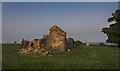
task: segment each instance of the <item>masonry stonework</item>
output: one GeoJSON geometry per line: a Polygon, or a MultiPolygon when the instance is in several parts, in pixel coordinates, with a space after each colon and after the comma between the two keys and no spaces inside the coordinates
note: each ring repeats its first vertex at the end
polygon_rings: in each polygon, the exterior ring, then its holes
{"type": "Polygon", "coordinates": [[[47,49],[52,48],[56,50],[57,51],[63,52],[67,50],[68,49],[72,50],[73,48],[73,41],[68,38],[66,38],[66,32],[65,32],[57,26],[55,24],[53,27],[49,29],[50,33],[48,35],[44,35],[43,38],[39,39],[35,39],[31,41],[28,41],[23,39],[21,42],[21,46],[22,50],[23,48],[29,50],[42,49],[49,50],[47,49]]]}

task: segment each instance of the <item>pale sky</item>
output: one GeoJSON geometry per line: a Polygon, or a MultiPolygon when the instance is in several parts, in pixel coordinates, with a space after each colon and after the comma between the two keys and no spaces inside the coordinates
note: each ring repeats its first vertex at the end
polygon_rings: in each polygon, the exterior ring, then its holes
{"type": "Polygon", "coordinates": [[[2,26],[2,33],[3,37],[2,38],[3,42],[10,42],[15,41],[19,42],[24,38],[28,40],[32,40],[36,38],[41,38],[44,34],[48,34],[49,32],[49,28],[50,28],[54,25],[56,25],[62,29],[66,32],[67,32],[67,37],[71,37],[76,40],[79,40],[89,42],[105,42],[105,41],[107,38],[101,30],[104,27],[108,26],[109,24],[107,21],[107,20],[117,8],[117,2],[13,2],[3,2],[2,7],[2,20],[3,18],[2,26]]]}
{"type": "Polygon", "coordinates": [[[0,44],[2,41],[2,2],[0,2],[0,44]]]}

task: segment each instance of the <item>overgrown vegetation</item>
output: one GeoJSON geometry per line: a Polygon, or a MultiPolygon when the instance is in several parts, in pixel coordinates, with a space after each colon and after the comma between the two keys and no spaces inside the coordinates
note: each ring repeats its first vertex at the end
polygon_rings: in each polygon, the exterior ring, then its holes
{"type": "Polygon", "coordinates": [[[60,54],[56,54],[52,56],[35,56],[17,55],[17,53],[20,49],[20,45],[18,44],[3,44],[2,49],[2,53],[3,51],[2,56],[3,56],[2,59],[2,65],[3,69],[117,69],[118,67],[118,49],[117,51],[114,47],[112,48],[113,47],[101,46],[103,47],[99,46],[88,46],[90,47],[82,46],[76,47],[73,51],[61,53],[60,54]]]}
{"type": "Polygon", "coordinates": [[[82,45],[86,45],[81,42],[83,41],[76,40],[76,41],[72,38],[68,38],[71,40],[72,40],[74,45],[73,46],[74,48],[78,47],[82,45]]]}

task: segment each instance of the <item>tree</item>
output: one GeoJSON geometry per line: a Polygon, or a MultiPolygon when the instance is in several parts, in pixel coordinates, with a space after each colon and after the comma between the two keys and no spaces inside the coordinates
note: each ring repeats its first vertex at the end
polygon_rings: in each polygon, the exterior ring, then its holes
{"type": "Polygon", "coordinates": [[[17,43],[15,40],[14,43],[17,43]]]}
{"type": "Polygon", "coordinates": [[[74,39],[72,38],[68,38],[73,41],[73,45],[74,43],[74,39]]]}
{"type": "Polygon", "coordinates": [[[100,46],[105,46],[105,44],[103,43],[99,43],[100,46]]]}
{"type": "Polygon", "coordinates": [[[82,42],[78,40],[76,41],[74,41],[74,47],[78,47],[78,46],[82,45],[82,42]]]}
{"type": "Polygon", "coordinates": [[[108,39],[106,41],[109,43],[113,43],[117,44],[120,49],[120,10],[119,9],[114,12],[116,13],[112,13],[112,17],[108,18],[108,22],[115,22],[108,27],[110,28],[104,28],[103,27],[102,32],[104,32],[104,35],[105,33],[107,37],[108,35],[108,39]]]}

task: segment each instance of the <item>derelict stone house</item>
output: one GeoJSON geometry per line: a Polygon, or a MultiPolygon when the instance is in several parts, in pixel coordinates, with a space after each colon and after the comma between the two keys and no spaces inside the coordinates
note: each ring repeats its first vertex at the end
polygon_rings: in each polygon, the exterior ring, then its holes
{"type": "Polygon", "coordinates": [[[50,31],[49,35],[47,35],[46,40],[46,48],[52,47],[57,50],[61,51],[65,51],[65,42],[66,36],[66,32],[65,32],[58,27],[54,25],[53,27],[49,29],[50,31]]]}
{"type": "Polygon", "coordinates": [[[49,29],[50,33],[48,35],[44,35],[43,38],[39,39],[35,39],[31,41],[28,41],[23,39],[21,43],[21,48],[24,48],[29,50],[40,49],[44,48],[45,49],[53,48],[54,49],[57,51],[64,51],[68,49],[71,49],[72,51],[73,47],[73,41],[68,38],[66,38],[66,32],[65,32],[57,26],[55,24],[53,27],[49,29]]]}

